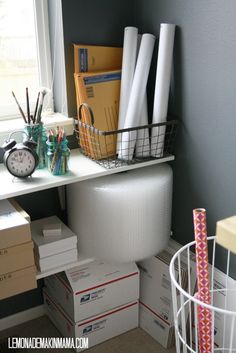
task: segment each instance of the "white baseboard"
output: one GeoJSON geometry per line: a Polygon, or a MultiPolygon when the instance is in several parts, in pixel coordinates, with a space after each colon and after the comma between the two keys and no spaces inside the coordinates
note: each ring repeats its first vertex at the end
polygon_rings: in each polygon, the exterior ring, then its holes
{"type": "Polygon", "coordinates": [[[45,315],[45,313],[44,306],[42,305],[35,307],[9,316],[4,318],[0,319],[0,331],[10,328],[28,321],[35,319],[44,315],[45,315]]]}

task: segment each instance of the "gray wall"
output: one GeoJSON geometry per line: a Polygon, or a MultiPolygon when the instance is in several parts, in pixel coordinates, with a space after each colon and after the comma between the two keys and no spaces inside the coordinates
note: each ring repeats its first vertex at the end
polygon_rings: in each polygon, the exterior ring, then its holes
{"type": "Polygon", "coordinates": [[[170,111],[178,115],[181,121],[176,146],[176,160],[173,165],[174,174],[173,228],[175,238],[182,243],[186,243],[193,239],[192,208],[203,207],[207,208],[208,230],[209,235],[214,235],[216,221],[225,217],[236,214],[236,169],[235,164],[236,142],[236,18],[236,2],[232,0],[223,1],[219,0],[177,0],[136,0],[135,5],[135,13],[138,26],[143,31],[149,31],[158,35],[160,22],[168,22],[177,24],[174,53],[174,71],[170,103],[170,111]]]}

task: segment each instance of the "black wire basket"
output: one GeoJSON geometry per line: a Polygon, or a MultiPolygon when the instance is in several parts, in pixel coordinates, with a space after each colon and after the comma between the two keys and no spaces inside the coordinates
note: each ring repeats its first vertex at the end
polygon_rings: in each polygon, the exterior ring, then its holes
{"type": "Polygon", "coordinates": [[[167,157],[173,154],[173,148],[177,130],[178,120],[174,119],[165,122],[117,130],[103,131],[96,128],[94,126],[95,119],[91,108],[85,103],[80,105],[78,112],[78,119],[74,119],[74,128],[75,134],[82,152],[86,156],[90,158],[107,169],[116,168],[121,166],[133,164],[167,157]],[[90,115],[91,125],[82,122],[82,111],[83,107],[86,108],[90,115]]]}

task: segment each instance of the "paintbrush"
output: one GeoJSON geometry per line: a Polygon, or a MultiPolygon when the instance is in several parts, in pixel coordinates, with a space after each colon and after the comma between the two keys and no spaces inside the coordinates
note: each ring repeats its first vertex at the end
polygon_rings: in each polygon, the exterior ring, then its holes
{"type": "Polygon", "coordinates": [[[41,99],[37,114],[36,123],[36,124],[40,123],[41,119],[41,115],[42,111],[44,98],[45,96],[49,91],[47,88],[42,88],[41,93],[40,91],[41,95],[41,99]]]}
{"type": "Polygon", "coordinates": [[[33,124],[35,124],[36,117],[38,106],[40,93],[39,91],[38,93],[35,109],[33,119],[33,124]]]}
{"type": "Polygon", "coordinates": [[[28,86],[26,89],[26,100],[27,110],[28,124],[30,124],[30,112],[29,101],[28,86]]]}
{"type": "Polygon", "coordinates": [[[23,111],[15,95],[13,91],[12,90],[12,94],[14,98],[19,110],[21,115],[24,120],[24,121],[27,125],[27,120],[23,111]]]}

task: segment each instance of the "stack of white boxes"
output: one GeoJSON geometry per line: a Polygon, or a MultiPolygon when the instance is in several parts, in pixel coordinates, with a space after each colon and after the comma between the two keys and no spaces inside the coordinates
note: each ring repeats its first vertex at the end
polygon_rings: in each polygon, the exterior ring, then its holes
{"type": "Polygon", "coordinates": [[[96,260],[92,262],[46,278],[45,282],[44,297],[45,307],[48,315],[57,328],[66,337],[79,338],[88,337],[89,348],[115,336],[119,335],[138,326],[139,275],[139,271],[135,263],[125,264],[109,264],[96,260]]]}
{"type": "MultiPolygon", "coordinates": [[[[173,345],[175,340],[174,323],[171,288],[171,282],[169,272],[169,266],[171,259],[176,251],[180,249],[181,245],[172,240],[171,239],[165,251],[159,254],[141,262],[138,264],[140,269],[140,302],[139,325],[165,348],[169,348],[173,345]]],[[[195,264],[193,260],[194,256],[190,263],[191,267],[191,287],[194,291],[196,280],[195,264]]],[[[187,273],[187,258],[185,263],[181,261],[181,265],[183,268],[183,272],[187,273]]]]}
{"type": "Polygon", "coordinates": [[[31,222],[31,228],[32,238],[34,242],[34,250],[35,262],[39,271],[44,272],[51,269],[70,263],[76,262],[78,258],[77,241],[77,237],[59,218],[55,216],[44,218],[31,222]]]}

